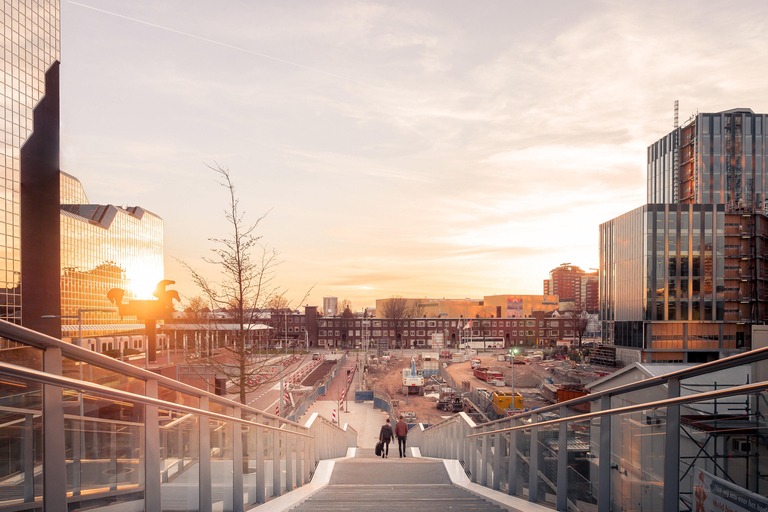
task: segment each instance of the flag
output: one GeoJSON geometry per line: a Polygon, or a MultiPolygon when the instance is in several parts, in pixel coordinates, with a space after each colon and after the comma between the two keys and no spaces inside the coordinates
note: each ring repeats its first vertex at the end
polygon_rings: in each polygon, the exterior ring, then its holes
{"type": "Polygon", "coordinates": [[[467,322],[467,323],[464,327],[465,331],[467,329],[471,329],[472,327],[472,322],[471,320],[467,322]]]}

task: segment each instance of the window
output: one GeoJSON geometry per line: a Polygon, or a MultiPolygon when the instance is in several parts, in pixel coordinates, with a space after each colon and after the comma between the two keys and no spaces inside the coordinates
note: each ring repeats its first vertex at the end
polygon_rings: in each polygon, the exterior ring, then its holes
{"type": "Polygon", "coordinates": [[[425,335],[425,331],[423,330],[419,330],[416,332],[417,336],[423,337],[425,335]]]}
{"type": "Polygon", "coordinates": [[[535,326],[535,322],[533,320],[529,320],[525,322],[525,326],[528,327],[533,327],[535,326]]]}
{"type": "Polygon", "coordinates": [[[425,326],[425,322],[422,320],[418,321],[416,323],[417,328],[418,327],[423,327],[425,326]]]}
{"type": "Polygon", "coordinates": [[[436,321],[428,321],[427,323],[427,327],[436,327],[437,323],[436,321]]]}
{"type": "Polygon", "coordinates": [[[533,336],[535,335],[533,330],[526,330],[525,332],[525,336],[533,336]]]}
{"type": "Polygon", "coordinates": [[[373,336],[376,337],[381,336],[381,332],[383,331],[376,329],[378,330],[373,330],[373,336]]]}

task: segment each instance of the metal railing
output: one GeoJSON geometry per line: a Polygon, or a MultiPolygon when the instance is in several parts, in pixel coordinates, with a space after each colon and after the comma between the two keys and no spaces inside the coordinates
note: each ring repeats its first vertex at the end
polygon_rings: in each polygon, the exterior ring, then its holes
{"type": "Polygon", "coordinates": [[[768,347],[601,391],[569,401],[479,425],[463,412],[426,429],[419,425],[409,433],[409,444],[420,448],[423,455],[460,460],[472,482],[560,510],[662,510],[666,512],[696,510],[694,489],[715,485],[735,495],[743,494],[750,501],[768,494],[768,381],[735,385],[716,385],[716,380],[733,380],[735,374],[768,376],[768,347]],[[576,415],[571,406],[591,402],[593,412],[576,415]],[[715,381],[715,390],[706,390],[708,381],[715,381]]]}
{"type": "Polygon", "coordinates": [[[0,511],[41,509],[56,511],[117,505],[123,510],[242,511],[308,483],[319,460],[344,456],[349,446],[357,446],[357,433],[351,428],[342,429],[314,415],[304,426],[162,376],[0,320],[0,336],[14,343],[3,343],[0,361],[0,511]]]}

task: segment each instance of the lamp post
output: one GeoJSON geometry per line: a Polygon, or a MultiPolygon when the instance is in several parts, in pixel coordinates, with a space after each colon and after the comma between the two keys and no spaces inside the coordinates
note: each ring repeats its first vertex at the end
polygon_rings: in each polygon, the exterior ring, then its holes
{"type": "Polygon", "coordinates": [[[512,388],[513,408],[516,409],[515,389],[514,370],[514,358],[517,352],[517,348],[510,348],[508,352],[510,358],[512,369],[511,373],[512,379],[512,388]]]}
{"type": "Polygon", "coordinates": [[[114,312],[118,311],[114,309],[100,308],[85,308],[77,310],[77,315],[42,315],[41,318],[46,319],[58,318],[65,319],[78,319],[78,337],[77,346],[82,347],[82,317],[83,313],[90,312],[114,312]]]}

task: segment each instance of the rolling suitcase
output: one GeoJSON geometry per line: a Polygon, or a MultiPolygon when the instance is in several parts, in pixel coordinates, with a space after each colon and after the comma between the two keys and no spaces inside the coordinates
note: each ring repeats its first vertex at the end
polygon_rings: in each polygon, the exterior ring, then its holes
{"type": "Polygon", "coordinates": [[[377,457],[381,456],[383,447],[383,443],[381,441],[377,443],[375,447],[375,454],[377,457]]]}

